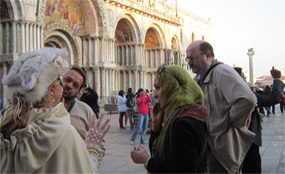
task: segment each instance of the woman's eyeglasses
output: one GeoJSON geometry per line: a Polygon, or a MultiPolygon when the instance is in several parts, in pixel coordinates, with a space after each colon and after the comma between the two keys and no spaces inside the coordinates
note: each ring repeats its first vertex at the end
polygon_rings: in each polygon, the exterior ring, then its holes
{"type": "Polygon", "coordinates": [[[173,73],[173,72],[170,71],[166,69],[166,65],[164,64],[157,70],[157,74],[161,74],[165,69],[165,72],[170,73],[178,82],[180,85],[180,81],[178,81],[173,73]]]}
{"type": "Polygon", "coordinates": [[[161,74],[164,69],[166,69],[166,67],[164,63],[157,71],[158,74],[161,74]]]}

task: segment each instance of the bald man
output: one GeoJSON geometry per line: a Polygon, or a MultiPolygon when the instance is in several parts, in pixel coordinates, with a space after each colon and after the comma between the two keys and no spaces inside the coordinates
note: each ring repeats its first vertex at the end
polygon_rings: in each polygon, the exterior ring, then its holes
{"type": "Polygon", "coordinates": [[[207,41],[195,41],[189,45],[186,51],[187,55],[186,60],[194,73],[196,73],[195,81],[200,85],[204,93],[204,99],[203,104],[207,109],[209,114],[207,123],[208,133],[208,173],[237,173],[239,170],[242,162],[254,139],[254,133],[250,132],[247,127],[248,119],[252,110],[254,109],[256,102],[255,97],[241,77],[237,74],[233,68],[214,59],[214,54],[213,47],[207,41]]]}

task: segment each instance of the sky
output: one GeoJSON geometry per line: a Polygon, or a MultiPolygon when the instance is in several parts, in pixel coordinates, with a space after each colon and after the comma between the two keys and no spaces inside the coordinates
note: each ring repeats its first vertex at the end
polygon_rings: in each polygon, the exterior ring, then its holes
{"type": "Polygon", "coordinates": [[[249,48],[254,48],[253,66],[255,78],[264,75],[270,75],[270,71],[273,66],[281,71],[284,76],[285,74],[285,15],[285,0],[178,0],[178,7],[195,14],[204,18],[210,18],[211,22],[211,29],[210,33],[211,37],[209,41],[212,45],[217,59],[229,65],[242,67],[248,78],[249,70],[249,59],[247,53],[249,48]]]}

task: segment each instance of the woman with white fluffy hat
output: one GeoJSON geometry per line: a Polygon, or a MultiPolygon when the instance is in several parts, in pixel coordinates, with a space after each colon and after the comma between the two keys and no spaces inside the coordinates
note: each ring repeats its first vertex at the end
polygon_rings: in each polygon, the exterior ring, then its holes
{"type": "Polygon", "coordinates": [[[92,122],[92,128],[88,131],[85,143],[75,129],[70,123],[70,117],[61,101],[63,88],[61,80],[61,76],[69,70],[69,65],[64,59],[68,54],[65,49],[49,48],[43,48],[35,51],[28,52],[20,56],[15,62],[11,68],[7,76],[2,79],[2,84],[8,86],[7,99],[7,103],[1,113],[0,132],[0,173],[98,173],[98,156],[96,151],[99,143],[110,128],[108,120],[101,126],[102,118],[95,124],[95,116],[92,122]]]}

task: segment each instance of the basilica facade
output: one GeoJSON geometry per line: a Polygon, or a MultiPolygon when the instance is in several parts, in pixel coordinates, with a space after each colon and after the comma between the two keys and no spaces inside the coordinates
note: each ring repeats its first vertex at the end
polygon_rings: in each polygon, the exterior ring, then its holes
{"type": "MultiPolygon", "coordinates": [[[[202,18],[196,15],[186,13],[169,4],[166,0],[20,0],[1,0],[0,41],[0,78],[7,74],[14,60],[23,53],[28,51],[45,47],[51,47],[66,48],[69,53],[68,62],[72,65],[77,65],[81,67],[86,71],[88,84],[96,90],[102,102],[107,103],[111,102],[110,97],[115,95],[121,89],[126,90],[131,86],[135,92],[138,88],[143,88],[152,89],[155,72],[160,65],[164,63],[167,65],[178,65],[188,69],[187,63],[185,62],[186,50],[188,44],[195,40],[210,40],[210,20],[202,18]]],[[[5,98],[5,93],[6,87],[1,84],[0,90],[1,98],[5,98]]]]}

